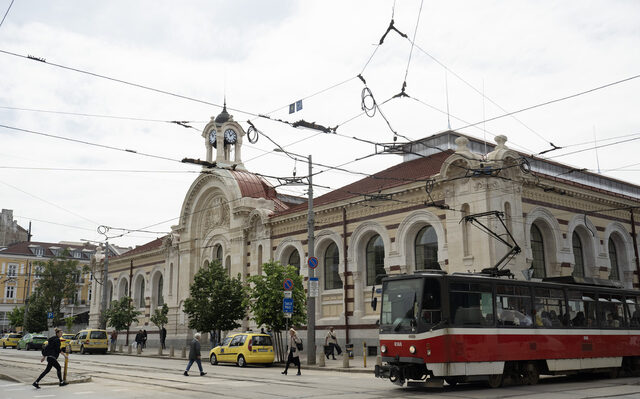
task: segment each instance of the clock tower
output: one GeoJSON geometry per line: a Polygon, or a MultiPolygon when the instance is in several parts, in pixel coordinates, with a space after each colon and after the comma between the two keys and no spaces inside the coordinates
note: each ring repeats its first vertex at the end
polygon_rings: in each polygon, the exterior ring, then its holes
{"type": "Polygon", "coordinates": [[[211,121],[206,125],[201,136],[205,139],[206,155],[207,162],[216,162],[217,166],[224,167],[230,167],[239,170],[246,170],[241,159],[241,149],[243,137],[246,133],[240,125],[233,120],[233,116],[226,111],[226,99],[224,105],[222,112],[215,117],[211,117],[211,121]],[[215,159],[212,158],[215,150],[215,159]]]}

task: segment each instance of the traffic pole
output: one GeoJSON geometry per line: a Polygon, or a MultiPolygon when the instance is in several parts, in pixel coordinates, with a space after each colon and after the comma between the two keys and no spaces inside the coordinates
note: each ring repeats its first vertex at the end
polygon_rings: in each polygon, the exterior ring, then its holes
{"type": "MultiPolygon", "coordinates": [[[[64,367],[63,380],[64,381],[68,380],[67,379],[68,361],[68,353],[67,354],[65,357],[64,367]]],[[[67,349],[67,353],[68,351],[67,349]]]]}

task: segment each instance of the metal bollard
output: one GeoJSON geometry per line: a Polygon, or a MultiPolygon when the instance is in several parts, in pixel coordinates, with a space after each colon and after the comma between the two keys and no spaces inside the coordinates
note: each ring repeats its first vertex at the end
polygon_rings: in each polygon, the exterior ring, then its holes
{"type": "Polygon", "coordinates": [[[174,357],[174,347],[172,344],[170,347],[169,357],[172,358],[174,357]]]}
{"type": "Polygon", "coordinates": [[[379,354],[376,358],[376,365],[381,366],[382,366],[382,359],[380,355],[379,354]]]}
{"type": "Polygon", "coordinates": [[[158,348],[158,355],[161,356],[163,355],[163,350],[161,344],[158,348]]]}
{"type": "Polygon", "coordinates": [[[139,343],[136,347],[137,353],[137,355],[141,355],[142,351],[142,347],[139,343]]]}
{"type": "Polygon", "coordinates": [[[363,367],[366,368],[367,366],[367,348],[366,341],[363,341],[363,363],[364,361],[363,367]]]}
{"type": "Polygon", "coordinates": [[[183,346],[182,349],[181,354],[181,358],[186,358],[186,346],[183,346]]]}
{"type": "Polygon", "coordinates": [[[343,357],[343,368],[348,368],[350,367],[349,362],[349,357],[346,352],[345,355],[343,357]]]}
{"type": "Polygon", "coordinates": [[[123,352],[123,344],[120,344],[118,348],[118,352],[121,353],[123,352]]]}
{"type": "MultiPolygon", "coordinates": [[[[324,350],[321,351],[319,350],[317,350],[318,360],[317,362],[319,367],[325,367],[325,357],[324,350]]],[[[324,349],[324,347],[322,348],[324,349]]]]}
{"type": "Polygon", "coordinates": [[[129,345],[128,346],[128,354],[130,355],[132,352],[132,348],[131,344],[129,345]]]}

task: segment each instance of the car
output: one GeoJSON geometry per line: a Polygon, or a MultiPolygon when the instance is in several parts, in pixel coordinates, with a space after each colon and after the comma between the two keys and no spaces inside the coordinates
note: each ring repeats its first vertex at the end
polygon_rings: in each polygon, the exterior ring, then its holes
{"type": "Polygon", "coordinates": [[[87,329],[79,332],[67,343],[70,347],[69,352],[79,352],[83,354],[91,352],[96,352],[106,354],[108,349],[107,333],[106,330],[94,329],[87,329]]]}
{"type": "Polygon", "coordinates": [[[29,350],[32,349],[42,349],[44,343],[47,339],[45,335],[36,333],[28,333],[21,338],[16,345],[16,349],[20,350],[21,349],[29,350]]]}
{"type": "MultiPolygon", "coordinates": [[[[75,334],[71,333],[72,334],[67,333],[63,333],[60,339],[61,344],[60,347],[61,350],[65,350],[70,340],[72,340],[75,336],[75,334]]],[[[43,342],[43,347],[45,347],[48,343],[48,341],[43,342]]]]}
{"type": "Polygon", "coordinates": [[[248,364],[264,364],[268,366],[273,364],[275,356],[272,338],[270,335],[257,333],[239,333],[228,336],[224,339],[222,344],[211,349],[209,357],[212,365],[220,363],[236,363],[239,367],[244,367],[248,364]]]}
{"type": "Polygon", "coordinates": [[[1,343],[2,341],[2,346],[3,348],[12,347],[16,347],[18,342],[22,336],[22,334],[20,333],[9,333],[4,335],[0,341],[1,343]]]}

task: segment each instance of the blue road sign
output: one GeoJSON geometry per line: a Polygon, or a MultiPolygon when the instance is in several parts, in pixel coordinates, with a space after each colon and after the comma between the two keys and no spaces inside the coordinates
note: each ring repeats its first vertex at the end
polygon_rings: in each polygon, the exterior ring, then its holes
{"type": "Polygon", "coordinates": [[[283,289],[289,291],[293,289],[293,280],[289,278],[286,278],[283,283],[283,289]]]}
{"type": "Polygon", "coordinates": [[[53,319],[54,315],[53,317],[53,312],[48,312],[47,314],[47,318],[49,319],[53,319]]]}
{"type": "Polygon", "coordinates": [[[293,312],[293,298],[283,298],[283,313],[288,313],[292,314],[293,312]]]}
{"type": "Polygon", "coordinates": [[[308,260],[308,266],[313,269],[315,269],[318,265],[318,259],[315,257],[310,257],[308,260]]]}

